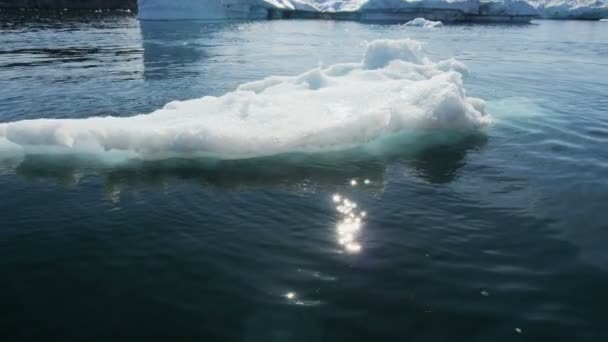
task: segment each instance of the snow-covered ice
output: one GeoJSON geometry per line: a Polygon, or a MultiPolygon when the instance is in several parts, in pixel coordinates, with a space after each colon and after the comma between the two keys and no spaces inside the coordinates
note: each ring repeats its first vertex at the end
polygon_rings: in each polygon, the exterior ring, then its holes
{"type": "Polygon", "coordinates": [[[154,112],[130,117],[95,117],[83,119],[42,119],[19,121],[0,124],[0,157],[9,153],[66,154],[83,154],[96,156],[105,160],[181,158],[196,158],[239,159],[290,153],[319,153],[372,146],[375,152],[385,141],[415,136],[448,132],[456,134],[468,134],[487,126],[492,118],[486,113],[484,101],[467,96],[462,82],[467,67],[454,59],[433,62],[425,56],[421,43],[409,39],[399,40],[377,40],[370,42],[361,62],[338,64],[315,68],[296,76],[274,76],[240,85],[236,90],[217,97],[211,96],[185,101],[175,101],[154,112]]]}

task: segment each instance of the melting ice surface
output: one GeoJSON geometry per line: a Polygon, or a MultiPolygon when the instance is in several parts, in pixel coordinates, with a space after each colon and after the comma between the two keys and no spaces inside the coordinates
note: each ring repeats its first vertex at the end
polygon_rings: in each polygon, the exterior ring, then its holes
{"type": "Polygon", "coordinates": [[[485,111],[483,101],[466,95],[463,85],[463,75],[467,68],[455,59],[433,62],[424,55],[421,44],[413,39],[398,40],[376,40],[369,43],[362,61],[358,63],[337,64],[326,67],[313,69],[296,76],[274,76],[241,85],[234,91],[218,97],[211,96],[180,102],[172,102],[155,112],[129,117],[95,117],[83,119],[34,119],[0,124],[0,156],[12,154],[86,154],[100,157],[117,155],[128,159],[199,158],[235,159],[260,157],[288,153],[315,153],[348,149],[407,135],[457,131],[466,134],[479,130],[488,125],[492,119],[485,111]]]}

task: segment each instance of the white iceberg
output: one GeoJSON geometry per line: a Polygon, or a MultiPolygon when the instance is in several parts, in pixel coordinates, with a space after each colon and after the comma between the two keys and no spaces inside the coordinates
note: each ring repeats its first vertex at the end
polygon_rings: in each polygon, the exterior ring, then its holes
{"type": "Polygon", "coordinates": [[[404,26],[413,26],[418,27],[431,28],[442,27],[444,24],[440,21],[434,21],[428,20],[420,17],[415,19],[414,19],[404,24],[404,26]]]}
{"type": "Polygon", "coordinates": [[[470,134],[487,126],[492,118],[486,113],[484,101],[468,96],[463,86],[463,76],[467,68],[455,59],[433,62],[426,57],[419,42],[407,39],[403,40],[377,40],[369,43],[362,62],[339,64],[313,69],[296,76],[272,76],[261,80],[243,84],[235,90],[218,97],[211,96],[185,101],[175,101],[154,112],[130,117],[95,117],[83,119],[40,119],[0,123],[0,158],[10,154],[62,154],[95,156],[104,160],[186,158],[241,159],[292,153],[320,153],[372,146],[375,152],[386,140],[392,141],[430,134],[470,134]]]}

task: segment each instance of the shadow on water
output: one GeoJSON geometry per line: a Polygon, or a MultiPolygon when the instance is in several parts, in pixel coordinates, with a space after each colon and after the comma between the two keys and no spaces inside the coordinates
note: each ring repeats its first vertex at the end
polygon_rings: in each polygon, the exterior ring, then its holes
{"type": "Polygon", "coordinates": [[[487,142],[487,137],[480,135],[473,135],[448,144],[436,144],[415,149],[410,146],[397,152],[371,156],[358,149],[353,151],[317,154],[289,154],[277,156],[237,160],[173,159],[158,161],[148,161],[134,160],[116,165],[109,165],[94,157],[67,155],[27,155],[21,160],[0,164],[5,173],[14,173],[21,179],[29,182],[46,181],[56,182],[68,186],[76,186],[85,178],[91,176],[100,178],[107,188],[152,188],[176,181],[185,181],[205,186],[209,185],[229,189],[240,189],[264,187],[276,187],[302,189],[313,191],[320,189],[338,189],[348,185],[351,179],[357,179],[361,182],[365,179],[372,179],[375,186],[370,188],[377,190],[386,182],[386,170],[392,164],[401,164],[413,170],[412,174],[428,183],[448,183],[456,179],[461,168],[466,165],[466,158],[469,153],[481,150],[487,142]]]}

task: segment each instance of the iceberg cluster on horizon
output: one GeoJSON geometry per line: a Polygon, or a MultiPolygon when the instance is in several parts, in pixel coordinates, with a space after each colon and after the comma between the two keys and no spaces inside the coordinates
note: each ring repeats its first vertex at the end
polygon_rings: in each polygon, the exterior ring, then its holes
{"type": "Polygon", "coordinates": [[[526,21],[534,17],[557,19],[599,19],[608,17],[608,0],[451,0],[179,0],[138,0],[139,16],[140,20],[218,19],[304,18],[348,19],[361,20],[411,20],[421,16],[431,20],[454,21],[526,21]]]}

